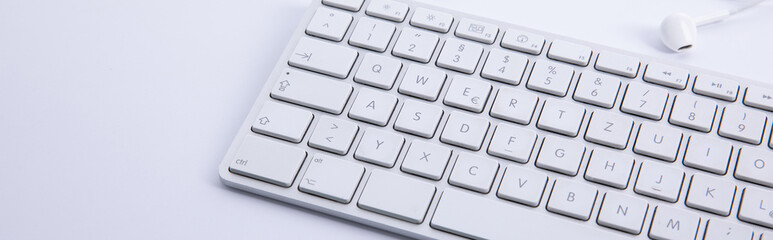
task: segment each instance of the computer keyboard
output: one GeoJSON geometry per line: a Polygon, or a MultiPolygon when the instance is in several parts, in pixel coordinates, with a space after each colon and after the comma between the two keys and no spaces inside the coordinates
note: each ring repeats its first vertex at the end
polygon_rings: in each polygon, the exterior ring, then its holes
{"type": "Polygon", "coordinates": [[[218,169],[226,185],[410,237],[442,239],[468,238],[485,239],[773,239],[773,85],[645,56],[524,27],[415,2],[383,0],[324,0],[313,3],[295,32],[218,169]]]}

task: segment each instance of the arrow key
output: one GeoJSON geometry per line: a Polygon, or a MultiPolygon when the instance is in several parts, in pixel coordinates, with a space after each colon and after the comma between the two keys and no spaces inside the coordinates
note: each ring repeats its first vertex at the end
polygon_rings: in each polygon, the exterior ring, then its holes
{"type": "Polygon", "coordinates": [[[325,116],[321,116],[309,140],[309,146],[341,155],[347,154],[352,143],[358,131],[359,127],[354,123],[325,116]]]}

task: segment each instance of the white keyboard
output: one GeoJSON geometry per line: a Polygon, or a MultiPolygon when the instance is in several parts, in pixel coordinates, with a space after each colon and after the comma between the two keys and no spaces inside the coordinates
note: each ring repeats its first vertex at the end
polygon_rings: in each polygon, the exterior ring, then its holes
{"type": "Polygon", "coordinates": [[[323,0],[312,5],[292,38],[220,165],[219,172],[224,183],[230,186],[414,238],[539,239],[773,239],[773,86],[720,73],[656,59],[511,24],[409,1],[371,0],[323,0]]]}

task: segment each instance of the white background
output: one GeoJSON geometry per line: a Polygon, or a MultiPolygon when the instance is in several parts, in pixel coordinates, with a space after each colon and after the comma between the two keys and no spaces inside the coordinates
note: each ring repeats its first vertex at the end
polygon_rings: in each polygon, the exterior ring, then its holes
{"type": "MultiPolygon", "coordinates": [[[[389,239],[397,236],[228,188],[219,182],[217,167],[227,148],[305,10],[310,0],[278,1],[246,0],[199,1],[193,0],[89,0],[71,1],[49,0],[0,0],[0,239],[320,239],[389,239]]],[[[713,12],[741,2],[725,0],[694,0],[690,1],[656,0],[551,0],[522,2],[485,0],[465,1],[426,0],[451,8],[586,40],[762,81],[773,82],[771,73],[773,50],[773,2],[769,1],[722,23],[700,28],[698,45],[689,53],[680,55],[668,53],[660,43],[657,28],[662,18],[670,13],[680,11],[695,15],[713,12]]]]}

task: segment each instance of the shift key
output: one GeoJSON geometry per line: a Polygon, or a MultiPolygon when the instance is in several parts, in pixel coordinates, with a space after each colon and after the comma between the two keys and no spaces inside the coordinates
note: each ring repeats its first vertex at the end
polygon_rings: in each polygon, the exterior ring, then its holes
{"type": "Polygon", "coordinates": [[[271,97],[277,99],[335,114],[341,113],[354,88],[349,84],[292,69],[285,69],[280,76],[271,92],[271,97]]]}

